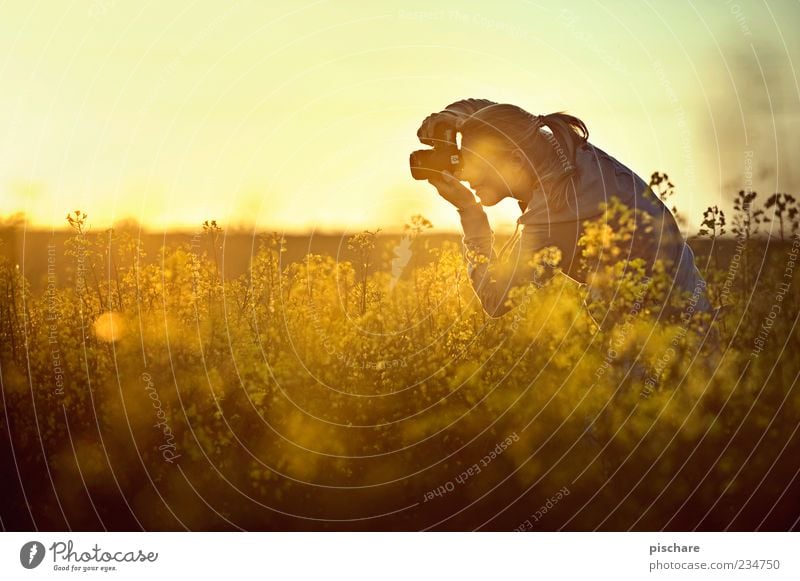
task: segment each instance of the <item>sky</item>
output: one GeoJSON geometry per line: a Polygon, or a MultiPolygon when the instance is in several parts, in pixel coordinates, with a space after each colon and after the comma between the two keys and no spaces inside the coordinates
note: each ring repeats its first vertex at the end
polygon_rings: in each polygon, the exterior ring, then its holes
{"type": "MultiPolygon", "coordinates": [[[[676,188],[674,201],[696,232],[703,209],[713,204],[729,209],[735,192],[743,188],[799,194],[800,172],[792,163],[800,138],[800,87],[794,66],[800,56],[800,37],[792,32],[800,18],[800,2],[740,0],[530,1],[292,1],[165,2],[108,0],[43,2],[11,0],[0,4],[0,214],[25,213],[28,227],[64,228],[66,213],[81,208],[98,229],[132,218],[151,230],[198,229],[204,219],[216,219],[221,225],[292,232],[340,232],[400,228],[413,214],[423,214],[440,230],[459,231],[458,213],[427,182],[413,181],[408,168],[408,153],[421,147],[415,132],[424,117],[461,98],[474,97],[516,104],[537,115],[564,110],[585,120],[593,142],[647,179],[654,170],[668,173],[676,188]]],[[[514,200],[486,210],[496,230],[512,226],[520,211],[514,200]]]]}

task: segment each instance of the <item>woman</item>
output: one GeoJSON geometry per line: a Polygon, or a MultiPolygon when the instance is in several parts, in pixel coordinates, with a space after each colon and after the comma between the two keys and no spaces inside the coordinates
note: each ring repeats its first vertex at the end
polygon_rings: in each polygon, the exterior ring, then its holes
{"type": "MultiPolygon", "coordinates": [[[[581,283],[586,284],[589,272],[581,263],[581,249],[578,242],[584,231],[584,221],[604,217],[603,203],[615,196],[634,213],[636,227],[620,259],[643,258],[649,274],[658,259],[666,265],[675,291],[691,292],[688,310],[695,312],[711,312],[705,291],[705,282],[695,265],[693,253],[684,240],[670,211],[639,176],[611,156],[588,142],[588,130],[581,120],[563,113],[535,116],[515,105],[495,103],[484,99],[466,99],[454,103],[425,119],[418,131],[418,137],[431,137],[432,124],[446,115],[461,133],[462,166],[455,177],[447,172],[428,180],[442,196],[458,209],[464,233],[463,240],[471,283],[485,310],[491,317],[499,317],[513,307],[507,301],[509,290],[518,283],[533,281],[541,284],[530,269],[529,260],[536,251],[553,245],[561,250],[561,272],[581,283]],[[522,213],[516,227],[522,226],[518,252],[512,272],[504,272],[493,248],[493,232],[482,206],[493,206],[506,197],[518,199],[522,213]],[[472,190],[463,185],[462,181],[468,182],[472,190]]],[[[509,242],[516,242],[517,230],[509,242]]],[[[675,314],[668,306],[665,311],[675,314]]]]}

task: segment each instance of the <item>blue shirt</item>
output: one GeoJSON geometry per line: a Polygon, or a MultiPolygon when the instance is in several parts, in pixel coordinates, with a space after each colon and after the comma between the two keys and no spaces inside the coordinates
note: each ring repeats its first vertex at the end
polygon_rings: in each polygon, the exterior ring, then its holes
{"type": "Polygon", "coordinates": [[[663,260],[673,281],[674,290],[691,292],[696,299],[694,311],[711,311],[705,292],[705,282],[695,264],[693,252],[685,241],[671,212],[636,173],[596,146],[586,143],[577,149],[575,158],[576,178],[563,207],[557,210],[549,207],[547,198],[541,190],[535,191],[518,221],[522,228],[517,252],[512,253],[515,266],[510,274],[505,274],[493,249],[494,235],[482,206],[477,203],[459,211],[464,234],[463,241],[471,284],[489,316],[501,316],[512,307],[506,303],[508,291],[517,284],[527,282],[541,282],[532,279],[532,274],[525,266],[536,251],[549,246],[559,247],[562,257],[559,266],[563,273],[582,284],[586,284],[587,272],[581,265],[581,247],[577,244],[584,231],[584,221],[602,218],[605,212],[601,204],[610,202],[613,195],[633,211],[637,224],[646,216],[652,226],[649,232],[638,227],[620,256],[621,260],[643,257],[648,273],[656,260],[663,260]]]}

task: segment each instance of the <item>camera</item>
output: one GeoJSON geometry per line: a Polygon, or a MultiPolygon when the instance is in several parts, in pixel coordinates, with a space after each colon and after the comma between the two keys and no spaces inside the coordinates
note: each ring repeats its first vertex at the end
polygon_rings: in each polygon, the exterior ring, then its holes
{"type": "Polygon", "coordinates": [[[425,180],[439,176],[445,170],[455,175],[462,165],[461,154],[456,139],[457,132],[454,118],[441,118],[433,122],[432,132],[433,137],[421,137],[420,141],[425,144],[433,146],[433,148],[413,151],[410,155],[409,161],[412,177],[417,180],[425,180]]]}

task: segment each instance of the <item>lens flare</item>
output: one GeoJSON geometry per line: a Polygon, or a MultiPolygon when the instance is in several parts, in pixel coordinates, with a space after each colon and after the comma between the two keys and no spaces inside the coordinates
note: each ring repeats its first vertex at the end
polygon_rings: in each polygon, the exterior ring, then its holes
{"type": "Polygon", "coordinates": [[[93,327],[94,332],[98,339],[108,342],[114,342],[119,340],[125,333],[126,329],[126,325],[122,314],[117,312],[109,311],[99,316],[95,321],[93,327]]]}

